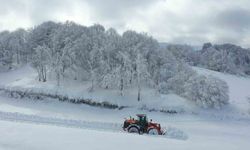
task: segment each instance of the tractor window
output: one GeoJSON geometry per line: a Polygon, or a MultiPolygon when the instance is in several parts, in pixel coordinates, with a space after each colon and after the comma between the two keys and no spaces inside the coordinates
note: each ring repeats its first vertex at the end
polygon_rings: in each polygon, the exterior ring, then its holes
{"type": "Polygon", "coordinates": [[[147,122],[147,117],[145,116],[138,116],[138,120],[143,122],[147,122]]]}

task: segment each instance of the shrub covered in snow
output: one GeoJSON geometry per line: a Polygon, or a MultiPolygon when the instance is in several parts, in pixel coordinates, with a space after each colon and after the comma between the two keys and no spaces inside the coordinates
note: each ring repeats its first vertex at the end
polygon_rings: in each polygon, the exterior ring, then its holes
{"type": "Polygon", "coordinates": [[[168,80],[167,81],[168,89],[171,91],[175,91],[173,92],[179,95],[182,95],[186,90],[184,86],[191,77],[192,79],[192,76],[196,76],[197,75],[195,71],[194,71],[189,67],[185,65],[180,65],[178,66],[179,68],[177,72],[176,72],[175,76],[174,76],[168,80]]]}
{"type": "Polygon", "coordinates": [[[192,76],[189,81],[185,84],[185,93],[183,93],[184,96],[193,101],[200,106],[204,108],[216,108],[218,109],[227,104],[228,104],[229,100],[228,92],[228,88],[227,83],[217,78],[211,76],[205,77],[207,76],[192,76]]]}
{"type": "Polygon", "coordinates": [[[127,106],[118,106],[117,104],[113,104],[109,102],[105,101],[99,102],[100,101],[95,101],[91,99],[82,98],[78,98],[70,97],[63,95],[46,93],[33,91],[32,90],[18,89],[12,89],[4,88],[0,87],[0,94],[7,94],[8,97],[19,99],[24,99],[39,100],[50,99],[67,102],[77,104],[85,104],[91,106],[104,108],[113,109],[122,109],[126,107],[127,106]]]}

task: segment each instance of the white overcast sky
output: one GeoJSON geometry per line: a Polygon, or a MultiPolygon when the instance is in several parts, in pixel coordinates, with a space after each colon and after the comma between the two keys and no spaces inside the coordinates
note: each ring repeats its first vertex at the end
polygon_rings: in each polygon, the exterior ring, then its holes
{"type": "Polygon", "coordinates": [[[14,30],[21,27],[26,28],[32,27],[48,20],[59,22],[69,20],[84,25],[89,26],[98,23],[103,25],[107,28],[112,27],[118,30],[120,33],[129,29],[141,32],[147,32],[161,42],[183,43],[197,45],[207,42],[220,43],[231,43],[238,44],[244,47],[250,47],[250,0],[0,0],[0,31],[7,30],[14,30]]]}

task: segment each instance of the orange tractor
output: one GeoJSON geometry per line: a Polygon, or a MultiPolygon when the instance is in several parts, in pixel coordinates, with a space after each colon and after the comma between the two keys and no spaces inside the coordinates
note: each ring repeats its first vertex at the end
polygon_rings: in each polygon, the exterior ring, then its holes
{"type": "Polygon", "coordinates": [[[152,123],[152,121],[151,119],[149,123],[145,114],[137,114],[137,119],[131,118],[130,116],[130,119],[125,119],[123,126],[123,130],[128,132],[131,133],[136,133],[141,134],[145,133],[153,135],[163,135],[166,133],[161,129],[161,125],[157,123],[152,123]]]}

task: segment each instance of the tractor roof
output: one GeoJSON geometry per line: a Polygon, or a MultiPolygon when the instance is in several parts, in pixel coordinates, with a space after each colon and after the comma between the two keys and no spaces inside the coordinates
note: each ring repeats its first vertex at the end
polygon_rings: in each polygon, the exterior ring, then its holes
{"type": "Polygon", "coordinates": [[[137,114],[138,117],[145,117],[147,115],[145,114],[137,114]]]}

